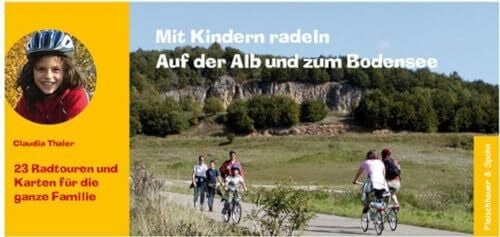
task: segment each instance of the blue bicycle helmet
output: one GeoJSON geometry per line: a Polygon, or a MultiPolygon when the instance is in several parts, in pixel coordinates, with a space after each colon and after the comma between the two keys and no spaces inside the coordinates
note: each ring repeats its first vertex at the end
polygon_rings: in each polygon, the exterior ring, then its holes
{"type": "Polygon", "coordinates": [[[49,29],[51,30],[41,30],[33,33],[27,44],[27,56],[29,57],[38,55],[51,54],[57,54],[72,57],[74,53],[74,45],[73,41],[69,35],[61,31],[57,30],[49,29]]]}
{"type": "Polygon", "coordinates": [[[240,171],[241,168],[239,164],[234,164],[231,166],[231,170],[236,170],[240,171]]]}

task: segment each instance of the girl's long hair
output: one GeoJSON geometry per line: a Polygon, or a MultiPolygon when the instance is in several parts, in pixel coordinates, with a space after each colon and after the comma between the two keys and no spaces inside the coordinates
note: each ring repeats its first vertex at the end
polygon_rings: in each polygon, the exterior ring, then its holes
{"type": "MultiPolygon", "coordinates": [[[[26,98],[30,109],[34,111],[35,109],[35,102],[44,99],[46,95],[38,88],[34,81],[34,69],[37,63],[45,56],[50,56],[46,54],[42,55],[29,57],[28,62],[24,65],[18,78],[16,82],[16,87],[22,91],[22,95],[26,98]]],[[[69,88],[86,88],[86,82],[79,71],[77,69],[73,62],[73,59],[66,56],[58,55],[53,55],[58,57],[63,63],[63,81],[61,85],[54,93],[56,95],[61,93],[65,90],[69,88]]]]}
{"type": "Polygon", "coordinates": [[[373,150],[368,151],[366,157],[367,160],[372,159],[378,159],[377,155],[376,150],[372,149],[373,150]]]}

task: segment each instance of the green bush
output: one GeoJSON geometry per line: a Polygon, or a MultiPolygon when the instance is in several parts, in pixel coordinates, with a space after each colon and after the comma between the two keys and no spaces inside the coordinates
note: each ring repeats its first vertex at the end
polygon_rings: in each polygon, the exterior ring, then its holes
{"type": "Polygon", "coordinates": [[[271,97],[265,96],[255,96],[247,102],[238,101],[230,105],[227,110],[226,121],[226,125],[230,130],[240,134],[248,133],[254,130],[254,128],[260,129],[272,127],[289,127],[299,122],[300,108],[296,102],[290,98],[285,96],[275,96],[271,97]]]}
{"type": "Polygon", "coordinates": [[[224,107],[222,101],[219,99],[215,97],[210,97],[206,99],[204,104],[203,111],[206,115],[213,115],[224,111],[224,107]]]}
{"type": "Polygon", "coordinates": [[[248,114],[250,118],[254,121],[255,128],[261,129],[265,128],[274,127],[289,127],[294,125],[299,122],[300,109],[298,104],[292,99],[288,97],[284,96],[256,96],[248,101],[248,114]]]}
{"type": "Polygon", "coordinates": [[[268,190],[261,188],[256,192],[254,203],[256,203],[257,209],[252,210],[248,217],[259,226],[260,235],[279,236],[292,236],[294,230],[303,231],[307,225],[308,222],[314,217],[315,213],[311,211],[311,203],[312,199],[307,191],[299,190],[294,189],[291,182],[286,181],[277,183],[275,188],[268,190]]]}
{"type": "Polygon", "coordinates": [[[300,112],[300,106],[292,99],[288,97],[284,96],[271,96],[272,104],[275,106],[276,110],[273,110],[271,114],[272,117],[275,122],[274,124],[271,124],[271,127],[283,127],[281,126],[289,127],[294,125],[299,122],[300,112]]]}
{"type": "Polygon", "coordinates": [[[179,100],[179,105],[180,107],[185,113],[189,118],[189,124],[192,125],[197,125],[199,121],[199,117],[201,116],[202,110],[200,103],[194,98],[190,96],[186,96],[188,97],[184,97],[179,100]]]}
{"type": "Polygon", "coordinates": [[[254,124],[255,128],[260,129],[264,128],[269,127],[269,126],[271,119],[269,111],[273,110],[274,109],[271,103],[271,101],[269,97],[258,95],[260,96],[255,96],[252,98],[247,102],[248,106],[248,115],[254,120],[254,124]]]}
{"type": "Polygon", "coordinates": [[[227,108],[226,123],[227,128],[232,131],[239,134],[244,134],[252,132],[254,129],[253,125],[254,121],[248,116],[247,105],[244,101],[236,101],[227,108]]]}
{"type": "Polygon", "coordinates": [[[327,107],[322,101],[318,100],[308,100],[310,101],[305,101],[301,106],[301,114],[300,114],[302,123],[303,122],[316,122],[321,120],[325,118],[328,112],[328,108],[327,107]]]}
{"type": "Polygon", "coordinates": [[[169,128],[168,126],[168,134],[177,134],[186,129],[189,127],[188,121],[185,116],[181,112],[177,111],[172,111],[168,113],[167,114],[169,128]]]}
{"type": "Polygon", "coordinates": [[[170,100],[167,100],[162,103],[158,101],[152,101],[149,103],[144,103],[140,113],[140,121],[142,130],[146,135],[165,136],[169,134],[174,134],[179,133],[189,127],[188,120],[180,110],[180,106],[174,101],[170,100]]]}

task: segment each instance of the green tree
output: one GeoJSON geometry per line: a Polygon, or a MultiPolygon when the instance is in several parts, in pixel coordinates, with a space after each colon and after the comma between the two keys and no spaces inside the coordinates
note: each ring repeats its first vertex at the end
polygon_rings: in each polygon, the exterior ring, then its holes
{"type": "Polygon", "coordinates": [[[365,96],[361,99],[360,103],[356,109],[354,114],[357,121],[366,126],[370,128],[380,129],[383,128],[388,128],[390,115],[390,110],[392,102],[391,98],[378,89],[376,89],[371,93],[365,96]]]}
{"type": "Polygon", "coordinates": [[[432,99],[431,101],[429,90],[424,90],[426,89],[418,90],[421,88],[417,88],[414,93],[412,101],[416,110],[417,117],[417,121],[414,125],[414,131],[427,132],[433,132],[437,131],[438,121],[437,116],[432,104],[432,99]]]}
{"type": "Polygon", "coordinates": [[[436,112],[437,117],[438,121],[438,130],[444,132],[452,131],[456,131],[454,124],[454,117],[456,112],[455,108],[457,103],[457,98],[456,94],[450,91],[447,91],[439,89],[434,91],[432,95],[432,99],[433,107],[436,112]]]}
{"type": "Polygon", "coordinates": [[[415,108],[412,104],[408,103],[407,104],[407,100],[403,100],[394,102],[390,112],[390,120],[391,128],[398,130],[413,130],[413,126],[417,121],[417,116],[415,108]]]}
{"type": "MultiPolygon", "coordinates": [[[[224,51],[219,43],[215,42],[208,48],[207,57],[209,57],[217,59],[222,59],[224,56],[224,51]]],[[[218,78],[226,73],[225,66],[221,67],[209,68],[204,69],[206,72],[206,77],[212,81],[217,80],[218,78]]]]}

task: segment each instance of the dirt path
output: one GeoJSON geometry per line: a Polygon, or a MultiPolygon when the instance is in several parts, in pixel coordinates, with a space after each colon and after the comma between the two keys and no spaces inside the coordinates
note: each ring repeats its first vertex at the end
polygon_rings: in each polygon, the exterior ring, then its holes
{"type": "MultiPolygon", "coordinates": [[[[308,236],[333,236],[335,235],[346,236],[355,235],[353,236],[366,235],[376,235],[375,231],[372,227],[365,233],[362,232],[359,219],[335,216],[333,215],[317,214],[309,223],[308,227],[306,229],[302,234],[308,236]]],[[[433,229],[400,224],[395,232],[391,232],[387,225],[382,235],[389,236],[466,236],[467,234],[456,232],[446,231],[433,229]]],[[[193,199],[192,195],[181,194],[168,192],[165,192],[161,194],[172,201],[189,208],[193,208],[193,199]]],[[[222,221],[221,213],[222,205],[218,198],[214,202],[214,211],[212,212],[204,211],[203,214],[217,221],[222,221]]],[[[256,228],[251,221],[246,218],[246,215],[255,205],[248,203],[243,203],[243,217],[240,225],[244,226],[252,230],[256,228]]]]}

